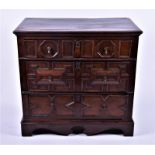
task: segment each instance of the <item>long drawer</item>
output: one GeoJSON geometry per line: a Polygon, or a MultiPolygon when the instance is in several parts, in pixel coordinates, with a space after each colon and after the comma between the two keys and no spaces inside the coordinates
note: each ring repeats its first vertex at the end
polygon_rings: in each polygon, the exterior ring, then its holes
{"type": "Polygon", "coordinates": [[[54,61],[21,61],[21,71],[25,71],[25,76],[21,77],[24,82],[22,82],[22,91],[40,91],[47,92],[45,91],[58,92],[133,92],[134,90],[135,63],[126,61],[122,62],[98,62],[76,61],[66,62],[58,61],[60,62],[54,61]]]}
{"type": "Polygon", "coordinates": [[[25,109],[27,109],[28,110],[24,111],[24,116],[27,116],[32,119],[40,119],[44,120],[49,119],[47,120],[54,119],[63,119],[67,118],[74,119],[78,118],[77,119],[81,118],[86,119],[115,119],[117,120],[122,119],[124,120],[130,118],[130,111],[129,107],[133,107],[132,106],[130,102],[131,101],[133,96],[131,95],[122,95],[110,94],[106,95],[102,94],[69,94],[65,93],[67,94],[40,94],[22,95],[25,109]]]}
{"type": "Polygon", "coordinates": [[[60,38],[54,38],[50,37],[52,38],[41,38],[43,39],[35,38],[22,38],[20,41],[19,48],[23,48],[22,49],[19,54],[19,57],[32,58],[46,58],[55,59],[60,58],[64,59],[73,58],[92,58],[103,59],[114,58],[121,59],[136,58],[137,52],[135,49],[136,44],[137,45],[135,40],[133,39],[135,38],[126,38],[118,37],[114,39],[110,39],[105,37],[93,39],[86,37],[84,39],[77,37],[78,38],[73,37],[65,38],[64,39],[60,38]]]}

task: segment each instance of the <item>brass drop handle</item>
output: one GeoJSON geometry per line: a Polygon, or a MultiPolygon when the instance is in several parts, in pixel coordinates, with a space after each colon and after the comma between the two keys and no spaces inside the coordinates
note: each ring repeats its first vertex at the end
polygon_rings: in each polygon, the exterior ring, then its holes
{"type": "Polygon", "coordinates": [[[103,58],[103,57],[107,56],[109,52],[108,51],[109,47],[104,47],[103,52],[99,52],[101,51],[97,52],[97,53],[99,56],[103,58]],[[105,52],[104,53],[104,54],[101,53],[105,52]]]}
{"type": "Polygon", "coordinates": [[[65,105],[68,109],[71,105],[75,104],[75,102],[73,101],[68,103],[65,105]]]}
{"type": "Polygon", "coordinates": [[[105,55],[109,54],[108,53],[108,47],[105,47],[104,50],[105,55]]]}
{"type": "Polygon", "coordinates": [[[51,47],[49,46],[47,46],[47,53],[50,54],[51,52],[51,47]]]}
{"type": "MultiPolygon", "coordinates": [[[[53,49],[49,46],[47,46],[47,53],[50,54],[51,54],[52,50],[53,49]]],[[[59,53],[57,50],[53,55],[51,55],[52,58],[56,57],[59,53]]]]}

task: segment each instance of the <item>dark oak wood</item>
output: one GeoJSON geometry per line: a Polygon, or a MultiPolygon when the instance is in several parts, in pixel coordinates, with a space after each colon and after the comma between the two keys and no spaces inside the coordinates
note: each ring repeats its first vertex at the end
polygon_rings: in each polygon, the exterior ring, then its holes
{"type": "Polygon", "coordinates": [[[16,28],[14,32],[17,36],[19,57],[20,74],[22,97],[23,117],[22,124],[22,136],[29,136],[40,133],[55,133],[65,135],[72,133],[84,133],[88,135],[93,135],[101,133],[122,133],[126,136],[133,136],[134,124],[132,118],[133,101],[134,93],[136,64],[138,44],[138,40],[139,36],[142,32],[129,18],[112,18],[90,19],[40,19],[42,18],[35,19],[27,18],[16,28]]]}
{"type": "Polygon", "coordinates": [[[116,39],[110,40],[112,39],[102,38],[102,39],[95,37],[97,38],[93,40],[88,38],[84,39],[74,38],[71,37],[72,40],[67,40],[69,39],[65,38],[62,40],[60,37],[56,39],[50,38],[46,38],[42,40],[37,38],[33,39],[29,38],[28,40],[24,38],[23,43],[24,49],[21,54],[20,56],[22,57],[33,58],[53,58],[51,59],[59,58],[63,59],[72,58],[96,58],[100,59],[109,58],[113,58],[121,59],[125,58],[127,59],[136,57],[135,53],[132,49],[132,45],[134,44],[134,40],[130,39],[124,39],[123,41],[121,37],[116,39]],[[48,50],[49,52],[46,51],[48,50]]]}
{"type": "Polygon", "coordinates": [[[41,32],[45,33],[44,32],[50,33],[48,32],[92,32],[116,32],[137,32],[141,33],[142,31],[128,18],[96,18],[92,19],[86,18],[55,18],[51,19],[47,18],[27,18],[15,29],[14,33],[20,33],[27,32],[25,33],[32,32],[41,32]]]}

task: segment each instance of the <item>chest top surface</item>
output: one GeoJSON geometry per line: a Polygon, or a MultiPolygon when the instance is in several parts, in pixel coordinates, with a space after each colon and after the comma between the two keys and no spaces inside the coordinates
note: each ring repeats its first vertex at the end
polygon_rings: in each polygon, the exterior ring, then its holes
{"type": "Polygon", "coordinates": [[[125,32],[133,32],[142,33],[142,31],[128,18],[25,18],[23,21],[14,31],[15,34],[18,33],[44,32],[42,33],[47,32],[101,32],[106,33],[110,32],[114,33],[125,32]]]}

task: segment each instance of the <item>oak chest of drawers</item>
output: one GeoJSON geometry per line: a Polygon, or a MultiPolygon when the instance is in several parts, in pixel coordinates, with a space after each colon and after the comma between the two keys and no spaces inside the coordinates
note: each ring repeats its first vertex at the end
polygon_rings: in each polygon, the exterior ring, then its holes
{"type": "Polygon", "coordinates": [[[21,123],[23,136],[30,136],[35,133],[40,132],[49,132],[67,135],[71,133],[84,133],[88,135],[92,135],[100,133],[121,131],[126,136],[133,136],[134,124],[132,118],[132,112],[134,91],[136,62],[139,36],[142,32],[129,18],[112,18],[90,19],[53,19],[27,18],[16,28],[14,32],[17,36],[18,46],[21,87],[22,96],[23,118],[21,123]]]}

